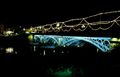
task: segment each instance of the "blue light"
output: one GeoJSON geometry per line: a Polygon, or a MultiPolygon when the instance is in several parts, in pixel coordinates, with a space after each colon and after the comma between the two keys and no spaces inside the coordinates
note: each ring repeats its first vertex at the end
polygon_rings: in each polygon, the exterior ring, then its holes
{"type": "Polygon", "coordinates": [[[110,42],[111,38],[109,37],[87,37],[73,36],[66,36],[52,35],[34,35],[33,42],[33,43],[37,45],[38,44],[43,44],[41,43],[45,42],[45,46],[40,46],[42,47],[49,48],[64,47],[64,46],[67,47],[72,47],[76,46],[76,48],[79,44],[79,46],[83,46],[84,43],[82,42],[84,41],[89,43],[95,46],[101,50],[101,51],[106,52],[110,50],[110,42]],[[50,44],[51,45],[48,44],[49,42],[50,44]]]}
{"type": "Polygon", "coordinates": [[[54,46],[41,46],[41,48],[50,48],[54,49],[56,47],[54,46]]]}

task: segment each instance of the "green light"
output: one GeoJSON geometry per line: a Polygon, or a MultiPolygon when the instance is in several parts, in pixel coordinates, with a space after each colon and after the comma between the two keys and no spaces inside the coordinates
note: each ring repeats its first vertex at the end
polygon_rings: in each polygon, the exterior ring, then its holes
{"type": "Polygon", "coordinates": [[[119,39],[115,38],[112,38],[111,42],[112,41],[117,41],[119,39]]]}
{"type": "Polygon", "coordinates": [[[69,68],[67,69],[63,70],[65,71],[60,70],[60,71],[54,73],[55,77],[72,77],[72,72],[69,68]]]}
{"type": "Polygon", "coordinates": [[[49,69],[49,74],[50,74],[55,77],[72,77],[72,72],[71,68],[62,68],[61,70],[55,71],[54,69],[50,68],[49,69]]]}
{"type": "Polygon", "coordinates": [[[29,35],[28,37],[29,41],[32,41],[33,39],[33,35],[29,35]]]}
{"type": "Polygon", "coordinates": [[[118,42],[120,42],[120,38],[119,37],[118,42]]]}

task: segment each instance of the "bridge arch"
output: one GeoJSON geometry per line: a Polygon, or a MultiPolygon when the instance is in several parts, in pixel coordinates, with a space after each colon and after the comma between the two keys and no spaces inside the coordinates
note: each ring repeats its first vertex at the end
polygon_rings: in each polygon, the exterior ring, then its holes
{"type": "MultiPolygon", "coordinates": [[[[100,45],[95,42],[93,42],[89,40],[84,39],[83,41],[87,42],[93,45],[99,49],[103,52],[106,52],[110,50],[111,49],[107,48],[107,46],[100,45]]],[[[109,45],[110,45],[110,44],[109,43],[109,45]]]]}
{"type": "Polygon", "coordinates": [[[35,39],[35,40],[42,43],[46,43],[50,41],[48,40],[52,40],[52,45],[56,45],[57,44],[59,46],[71,46],[69,45],[75,46],[71,44],[77,43],[79,45],[81,44],[79,43],[81,40],[89,43],[92,44],[102,51],[105,52],[109,51],[110,49],[110,39],[112,38],[104,38],[100,37],[102,38],[98,37],[79,37],[73,36],[75,37],[71,36],[58,36],[44,35],[40,36],[42,35],[39,36],[39,35],[34,38],[39,38],[37,39],[39,40],[35,39]]]}
{"type": "Polygon", "coordinates": [[[83,38],[73,39],[72,39],[65,44],[69,43],[67,44],[70,45],[76,42],[83,41],[87,42],[93,45],[99,49],[104,52],[106,52],[110,50],[110,45],[109,38],[93,38],[85,37],[81,37],[83,38]]]}

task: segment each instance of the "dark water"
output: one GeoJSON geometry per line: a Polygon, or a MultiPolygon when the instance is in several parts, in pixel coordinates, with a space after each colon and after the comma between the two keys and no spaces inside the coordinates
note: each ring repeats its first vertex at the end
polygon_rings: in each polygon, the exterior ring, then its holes
{"type": "MultiPolygon", "coordinates": [[[[119,75],[120,66],[119,59],[119,48],[115,50],[114,50],[110,53],[103,53],[101,52],[97,53],[96,49],[97,48],[89,44],[87,44],[81,48],[67,48],[51,49],[40,49],[34,52],[32,47],[28,43],[28,39],[27,41],[25,37],[21,38],[21,36],[17,36],[19,37],[15,37],[5,38],[1,37],[0,42],[1,49],[0,54],[0,66],[1,76],[2,74],[5,76],[6,75],[9,73],[10,76],[15,76],[17,73],[17,76],[29,76],[34,75],[32,76],[47,77],[60,77],[60,75],[55,75],[54,76],[55,72],[60,72],[58,71],[69,69],[70,67],[70,72],[73,72],[67,76],[69,77],[82,77],[89,76],[87,77],[106,76],[112,76],[119,75]],[[17,54],[14,53],[10,54],[6,54],[4,49],[8,47],[13,47],[15,52],[17,52],[17,54]],[[43,51],[45,50],[47,54],[43,55],[43,51]],[[51,51],[55,50],[56,52],[54,53],[51,51]],[[62,50],[65,53],[61,53],[62,50]],[[7,74],[3,74],[4,73],[8,73],[7,74]],[[52,72],[50,70],[51,68],[52,72]]],[[[62,77],[68,74],[69,73],[65,73],[64,75],[61,74],[62,77]]]]}

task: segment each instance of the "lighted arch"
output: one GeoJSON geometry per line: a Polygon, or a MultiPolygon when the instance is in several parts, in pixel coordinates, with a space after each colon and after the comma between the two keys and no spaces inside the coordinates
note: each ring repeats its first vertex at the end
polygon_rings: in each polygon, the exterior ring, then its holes
{"type": "Polygon", "coordinates": [[[50,39],[54,41],[54,43],[52,43],[52,46],[56,44],[58,45],[56,46],[61,46],[59,47],[64,46],[66,46],[64,45],[69,46],[74,43],[77,42],[81,41],[81,40],[92,44],[101,50],[101,51],[106,52],[110,50],[110,42],[111,38],[107,37],[87,37],[73,36],[64,36],[50,35],[34,35],[35,38],[33,39],[36,40],[36,38],[39,38],[39,40],[35,41],[38,45],[40,43],[37,43],[37,41],[41,42],[42,44],[44,40],[46,43],[50,40],[50,39]]]}

